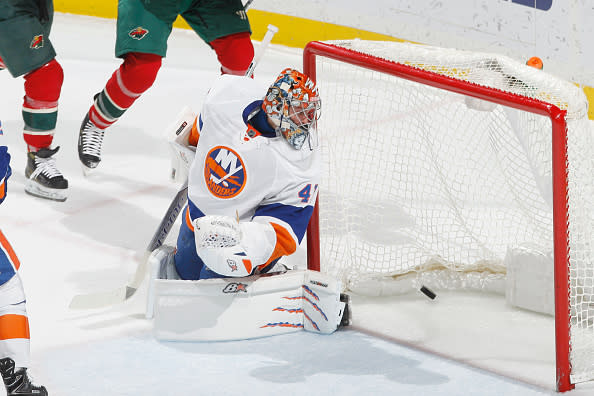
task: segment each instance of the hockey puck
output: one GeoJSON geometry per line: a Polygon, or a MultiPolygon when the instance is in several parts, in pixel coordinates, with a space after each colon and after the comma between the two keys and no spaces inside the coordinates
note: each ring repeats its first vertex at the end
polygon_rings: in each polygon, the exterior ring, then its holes
{"type": "Polygon", "coordinates": [[[436,297],[436,294],[425,286],[423,284],[422,287],[421,286],[420,291],[433,301],[436,297]]]}

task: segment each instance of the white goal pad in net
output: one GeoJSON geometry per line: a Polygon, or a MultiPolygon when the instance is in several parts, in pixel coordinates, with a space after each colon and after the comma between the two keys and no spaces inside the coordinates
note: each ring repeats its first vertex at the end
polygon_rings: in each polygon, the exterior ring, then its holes
{"type": "Polygon", "coordinates": [[[439,288],[498,289],[507,273],[504,261],[507,251],[524,245],[553,258],[555,269],[555,300],[557,380],[559,390],[570,389],[574,383],[594,379],[594,317],[590,308],[594,294],[594,143],[587,114],[588,104],[583,92],[572,84],[504,56],[401,43],[357,41],[312,42],[304,49],[304,71],[318,83],[323,103],[318,136],[323,155],[324,166],[318,206],[308,230],[309,267],[337,276],[353,292],[373,295],[401,293],[427,283],[439,288]]]}

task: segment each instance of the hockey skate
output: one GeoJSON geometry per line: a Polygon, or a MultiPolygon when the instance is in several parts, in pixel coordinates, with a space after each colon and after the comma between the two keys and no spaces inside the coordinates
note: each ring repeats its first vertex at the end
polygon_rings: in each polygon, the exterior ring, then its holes
{"type": "Polygon", "coordinates": [[[340,301],[345,303],[345,308],[344,306],[342,318],[338,326],[338,330],[339,329],[343,327],[350,326],[352,322],[352,311],[350,297],[349,295],[345,293],[341,293],[340,296],[340,301]]]}
{"type": "Polygon", "coordinates": [[[0,359],[0,372],[6,388],[7,396],[48,396],[47,389],[43,386],[39,386],[32,384],[31,380],[28,375],[26,368],[20,368],[15,371],[15,363],[12,359],[7,357],[7,358],[0,359]]]}
{"type": "Polygon", "coordinates": [[[101,152],[104,135],[105,130],[98,128],[89,118],[88,112],[81,125],[78,142],[78,154],[83,167],[83,173],[86,175],[92,170],[97,167],[101,159],[101,152]]]}
{"type": "Polygon", "coordinates": [[[36,152],[29,152],[27,155],[27,165],[25,171],[25,175],[27,179],[25,186],[25,192],[32,195],[43,198],[64,202],[67,198],[68,182],[57,168],[53,157],[59,149],[59,146],[54,149],[44,148],[40,149],[36,152]]]}

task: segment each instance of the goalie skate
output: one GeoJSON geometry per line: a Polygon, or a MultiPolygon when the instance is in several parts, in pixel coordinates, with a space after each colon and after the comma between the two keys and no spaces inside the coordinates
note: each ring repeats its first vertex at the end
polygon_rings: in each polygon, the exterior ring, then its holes
{"type": "Polygon", "coordinates": [[[340,295],[340,302],[344,303],[345,304],[343,310],[341,320],[338,326],[338,330],[339,329],[343,327],[350,326],[352,323],[352,313],[350,297],[348,294],[342,293],[340,295]]]}

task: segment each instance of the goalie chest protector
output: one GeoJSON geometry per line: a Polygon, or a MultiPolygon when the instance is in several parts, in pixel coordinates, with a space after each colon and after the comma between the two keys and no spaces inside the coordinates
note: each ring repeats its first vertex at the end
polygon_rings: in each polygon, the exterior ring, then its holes
{"type": "Polygon", "coordinates": [[[242,115],[248,105],[261,98],[257,93],[266,91],[250,78],[224,75],[212,87],[202,107],[200,136],[195,157],[190,169],[189,178],[189,199],[204,215],[216,215],[239,216],[240,220],[251,220],[256,207],[269,204],[279,204],[302,207],[315,203],[315,187],[318,182],[319,156],[317,150],[311,150],[307,144],[300,150],[295,150],[281,137],[266,137],[250,133],[242,115]],[[307,190],[309,185],[311,195],[305,199],[302,192],[307,190]]]}

